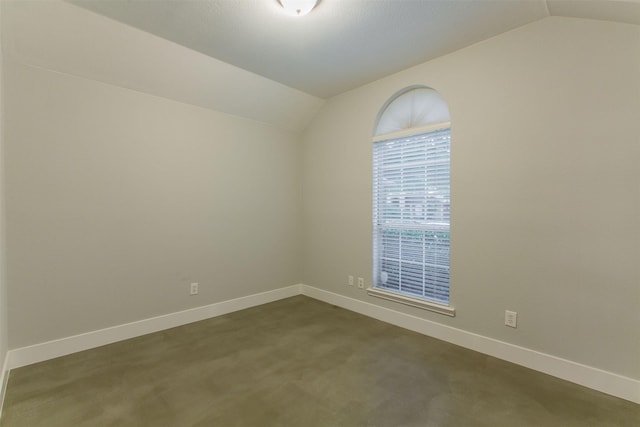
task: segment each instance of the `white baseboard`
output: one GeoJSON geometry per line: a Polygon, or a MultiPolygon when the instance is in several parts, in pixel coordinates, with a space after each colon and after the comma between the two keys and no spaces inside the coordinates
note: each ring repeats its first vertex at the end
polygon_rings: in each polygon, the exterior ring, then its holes
{"type": "Polygon", "coordinates": [[[301,285],[302,294],[391,324],[448,342],[504,360],[578,384],[611,395],[640,404],[640,381],[540,352],[441,324],[338,294],[306,285],[301,285]]]}
{"type": "Polygon", "coordinates": [[[9,374],[9,370],[8,366],[9,356],[8,351],[4,356],[2,366],[0,374],[0,415],[2,411],[8,380],[9,374]]]}
{"type": "Polygon", "coordinates": [[[543,353],[438,323],[324,290],[300,284],[187,310],[73,336],[12,350],[6,355],[0,379],[3,387],[0,393],[4,392],[9,370],[73,353],[210,318],[301,294],[410,330],[445,341],[532,369],[621,398],[640,404],[640,381],[543,353]]]}
{"type": "Polygon", "coordinates": [[[90,332],[8,351],[6,368],[13,369],[62,356],[159,331],[218,316],[301,294],[301,285],[290,286],[195,308],[90,332]]]}

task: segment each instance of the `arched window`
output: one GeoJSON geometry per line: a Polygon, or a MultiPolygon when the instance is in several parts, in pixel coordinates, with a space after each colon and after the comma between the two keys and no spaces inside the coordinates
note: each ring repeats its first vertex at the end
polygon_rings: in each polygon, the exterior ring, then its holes
{"type": "Polygon", "coordinates": [[[455,311],[449,304],[450,162],[450,119],[447,104],[435,90],[425,87],[411,87],[400,92],[390,99],[381,110],[375,128],[373,142],[373,288],[368,291],[372,295],[454,316],[455,311]]]}

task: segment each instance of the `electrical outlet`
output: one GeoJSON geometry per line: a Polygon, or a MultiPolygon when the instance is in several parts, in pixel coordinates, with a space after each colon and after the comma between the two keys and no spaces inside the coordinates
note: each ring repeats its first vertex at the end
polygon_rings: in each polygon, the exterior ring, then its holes
{"type": "Polygon", "coordinates": [[[514,328],[518,327],[517,326],[517,312],[506,310],[505,313],[505,325],[514,328]]]}
{"type": "Polygon", "coordinates": [[[190,286],[190,295],[197,295],[199,291],[199,284],[197,283],[191,283],[190,286]]]}
{"type": "Polygon", "coordinates": [[[364,287],[364,279],[362,277],[358,277],[358,288],[363,289],[364,287]]]}
{"type": "Polygon", "coordinates": [[[354,286],[354,277],[353,275],[349,275],[348,278],[348,285],[350,286],[354,286]]]}

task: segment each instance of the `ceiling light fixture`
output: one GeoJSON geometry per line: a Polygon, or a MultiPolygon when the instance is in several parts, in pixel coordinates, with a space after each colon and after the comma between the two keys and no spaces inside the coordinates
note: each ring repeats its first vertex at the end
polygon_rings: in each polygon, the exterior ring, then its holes
{"type": "Polygon", "coordinates": [[[279,0],[280,3],[285,11],[288,15],[297,16],[303,16],[307,14],[315,7],[319,0],[279,0]]]}

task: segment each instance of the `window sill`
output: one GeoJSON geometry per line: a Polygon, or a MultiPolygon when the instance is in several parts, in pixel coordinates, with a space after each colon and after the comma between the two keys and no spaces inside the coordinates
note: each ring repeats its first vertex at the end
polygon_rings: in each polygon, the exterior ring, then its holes
{"type": "Polygon", "coordinates": [[[422,309],[434,312],[455,318],[455,308],[450,306],[433,302],[396,293],[375,288],[368,288],[367,291],[369,295],[391,301],[422,309]]]}

